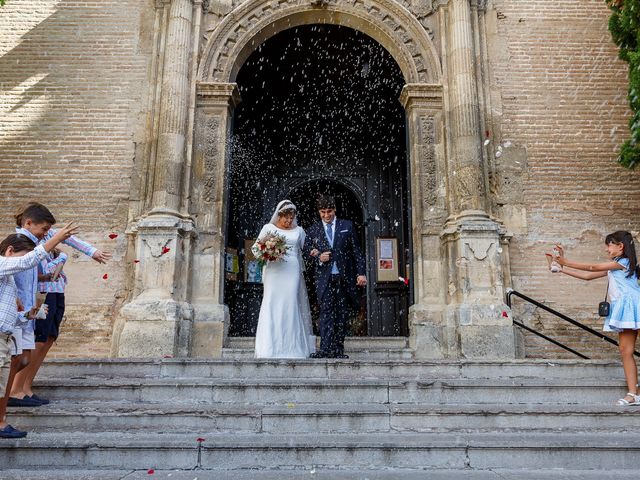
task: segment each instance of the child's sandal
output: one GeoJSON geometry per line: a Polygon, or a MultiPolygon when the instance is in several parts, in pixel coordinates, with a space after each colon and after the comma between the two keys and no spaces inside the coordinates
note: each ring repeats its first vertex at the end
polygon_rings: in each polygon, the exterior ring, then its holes
{"type": "Polygon", "coordinates": [[[640,395],[634,394],[630,392],[628,392],[625,397],[618,400],[617,403],[618,406],[633,406],[640,405],[640,395]],[[625,398],[630,397],[633,399],[630,401],[625,398]]]}

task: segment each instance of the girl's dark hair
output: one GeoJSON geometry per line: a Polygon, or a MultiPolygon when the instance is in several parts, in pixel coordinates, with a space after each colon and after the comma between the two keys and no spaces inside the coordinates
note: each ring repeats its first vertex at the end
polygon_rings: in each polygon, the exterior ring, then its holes
{"type": "Polygon", "coordinates": [[[627,231],[616,231],[606,236],[605,240],[605,244],[623,244],[623,249],[622,258],[629,258],[629,272],[626,277],[630,277],[635,273],[640,279],[640,266],[638,265],[636,252],[633,237],[631,233],[627,231]]]}
{"type": "Polygon", "coordinates": [[[13,247],[14,252],[27,251],[31,251],[35,249],[36,245],[31,239],[26,236],[22,234],[9,234],[0,244],[0,255],[4,256],[8,247],[13,247]]]}
{"type": "Polygon", "coordinates": [[[32,220],[34,223],[39,224],[46,222],[52,225],[56,223],[56,220],[47,207],[37,202],[29,202],[20,209],[15,216],[16,220],[16,225],[21,228],[27,220],[32,220]]]}

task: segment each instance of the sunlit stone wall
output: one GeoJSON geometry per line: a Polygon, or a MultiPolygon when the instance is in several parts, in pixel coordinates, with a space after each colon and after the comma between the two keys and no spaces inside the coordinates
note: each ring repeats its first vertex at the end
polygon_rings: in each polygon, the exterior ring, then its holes
{"type": "MultiPolygon", "coordinates": [[[[502,148],[502,155],[496,160],[498,201],[506,206],[496,209],[507,221],[514,235],[511,245],[513,287],[599,330],[602,322],[597,316],[597,306],[606,291],[606,280],[588,282],[548,273],[543,253],[550,251],[554,243],[562,243],[571,257],[580,261],[605,260],[603,242],[606,234],[619,229],[640,230],[640,171],[631,172],[618,166],[615,161],[617,147],[628,137],[627,65],[617,59],[617,48],[612,42],[607,27],[609,12],[603,0],[540,1],[494,0],[487,13],[491,60],[494,127],[489,148],[502,148]]],[[[616,349],[549,316],[517,309],[527,323],[589,355],[617,357],[616,349]]],[[[558,351],[549,344],[526,336],[527,356],[549,356],[558,351]]]]}
{"type": "Polygon", "coordinates": [[[77,220],[82,232],[81,236],[101,248],[113,251],[115,259],[104,267],[83,256],[73,255],[65,270],[69,278],[67,293],[67,317],[62,334],[51,354],[68,356],[79,355],[102,356],[109,354],[113,313],[121,301],[124,293],[125,262],[123,258],[126,243],[125,230],[136,145],[141,139],[147,90],[145,83],[153,30],[154,2],[145,0],[86,1],[80,0],[9,0],[0,12],[0,233],[10,233],[13,228],[11,214],[24,201],[37,200],[49,206],[59,221],[77,220]],[[115,240],[109,240],[108,233],[120,234],[115,240]]]}

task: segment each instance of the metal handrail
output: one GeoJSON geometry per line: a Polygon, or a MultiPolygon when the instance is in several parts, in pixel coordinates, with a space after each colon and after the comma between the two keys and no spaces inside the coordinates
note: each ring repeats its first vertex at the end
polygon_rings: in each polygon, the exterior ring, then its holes
{"type": "MultiPolygon", "coordinates": [[[[539,302],[521,293],[509,288],[506,295],[506,303],[511,309],[512,305],[511,297],[516,296],[544,310],[573,325],[578,327],[587,332],[603,340],[616,346],[620,346],[618,342],[603,334],[539,302]]],[[[528,327],[521,323],[514,320],[513,323],[550,342],[567,350],[584,359],[589,359],[589,358],[565,345],[550,338],[528,327]]],[[[640,352],[634,350],[634,355],[640,356],[640,352]]]]}

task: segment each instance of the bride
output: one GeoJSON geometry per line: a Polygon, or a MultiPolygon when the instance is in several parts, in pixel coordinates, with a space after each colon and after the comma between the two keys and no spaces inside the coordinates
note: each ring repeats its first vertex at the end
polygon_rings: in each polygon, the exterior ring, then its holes
{"type": "Polygon", "coordinates": [[[259,315],[255,344],[255,358],[308,358],[315,350],[315,338],[313,334],[309,304],[302,271],[303,265],[301,251],[305,238],[305,231],[298,226],[296,217],[297,209],[291,201],[283,200],[278,204],[270,222],[263,227],[257,239],[262,239],[268,233],[276,233],[284,237],[289,248],[282,261],[270,262],[265,265],[263,272],[264,294],[259,315]]]}

